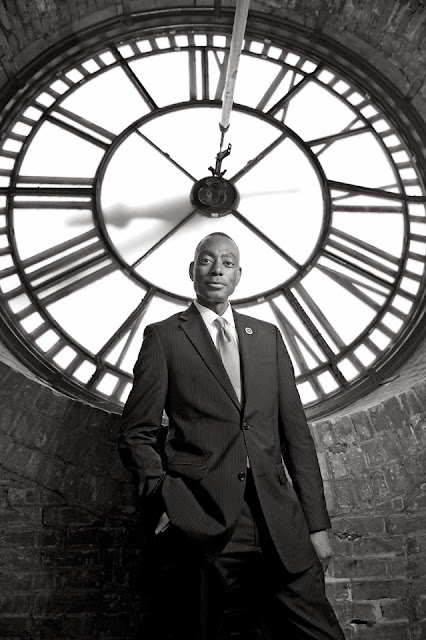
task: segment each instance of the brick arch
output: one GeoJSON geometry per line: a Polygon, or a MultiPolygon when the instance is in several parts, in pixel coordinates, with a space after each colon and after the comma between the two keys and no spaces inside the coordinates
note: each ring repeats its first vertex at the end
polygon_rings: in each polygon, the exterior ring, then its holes
{"type": "MultiPolygon", "coordinates": [[[[147,573],[152,570],[149,533],[144,520],[135,514],[133,489],[115,451],[119,417],[59,394],[6,365],[0,364],[1,381],[0,442],[0,638],[36,638],[72,640],[76,634],[83,638],[137,639],[155,640],[155,620],[152,616],[153,603],[147,590],[147,573]]],[[[333,526],[334,559],[327,576],[327,591],[350,640],[421,640],[426,632],[426,469],[426,381],[371,407],[310,424],[315,440],[333,526]]]]}
{"type": "MultiPolygon", "coordinates": [[[[253,12],[274,16],[304,27],[311,31],[314,38],[329,37],[365,59],[384,74],[425,117],[426,86],[424,68],[426,33],[426,10],[423,0],[396,0],[392,2],[377,0],[371,2],[346,0],[252,0],[250,7],[253,12]]],[[[0,87],[4,85],[27,65],[49,48],[69,37],[80,33],[103,22],[120,21],[131,25],[133,14],[178,6],[202,8],[215,6],[213,0],[189,2],[174,0],[40,0],[0,0],[0,87]]],[[[224,8],[235,3],[223,2],[224,8]]]]}

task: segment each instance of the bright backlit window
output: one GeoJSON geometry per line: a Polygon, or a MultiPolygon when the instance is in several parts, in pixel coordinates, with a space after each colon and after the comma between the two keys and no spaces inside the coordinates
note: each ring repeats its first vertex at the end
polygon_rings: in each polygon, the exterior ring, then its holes
{"type": "Polygon", "coordinates": [[[425,190],[413,155],[392,119],[368,94],[315,54],[310,57],[266,40],[245,38],[228,141],[232,143],[231,155],[223,162],[227,177],[239,194],[238,203],[224,214],[211,216],[197,209],[189,196],[195,182],[208,175],[219,146],[219,118],[231,35],[184,30],[106,44],[89,58],[75,59],[41,87],[32,100],[17,106],[14,119],[4,130],[0,159],[0,291],[2,307],[27,347],[73,384],[98,399],[122,405],[130,389],[131,375],[146,325],[184,309],[194,295],[187,269],[198,241],[213,230],[232,235],[240,247],[243,276],[232,300],[236,309],[277,324],[290,351],[303,403],[315,406],[342,393],[380,367],[410,327],[424,289],[426,244],[425,190]]]}

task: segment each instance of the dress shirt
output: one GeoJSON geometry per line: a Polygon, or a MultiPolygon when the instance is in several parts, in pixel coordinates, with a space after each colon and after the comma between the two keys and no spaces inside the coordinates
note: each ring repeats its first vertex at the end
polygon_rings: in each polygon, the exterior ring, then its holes
{"type": "MultiPolygon", "coordinates": [[[[219,327],[215,324],[215,320],[219,317],[214,311],[202,305],[197,301],[195,299],[194,304],[199,312],[216,347],[219,351],[218,339],[219,327]]],[[[238,334],[235,325],[234,317],[232,311],[231,305],[229,303],[227,309],[221,317],[226,321],[228,330],[229,330],[235,340],[237,345],[239,345],[238,334]]]]}

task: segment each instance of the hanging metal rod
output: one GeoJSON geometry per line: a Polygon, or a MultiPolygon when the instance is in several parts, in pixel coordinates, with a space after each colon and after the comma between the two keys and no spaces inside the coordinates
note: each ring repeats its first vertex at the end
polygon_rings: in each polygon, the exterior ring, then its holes
{"type": "Polygon", "coordinates": [[[220,151],[222,148],[224,136],[229,127],[234,95],[237,73],[246,26],[250,0],[237,0],[228,64],[223,97],[221,119],[219,125],[222,134],[221,140],[220,151]]]}

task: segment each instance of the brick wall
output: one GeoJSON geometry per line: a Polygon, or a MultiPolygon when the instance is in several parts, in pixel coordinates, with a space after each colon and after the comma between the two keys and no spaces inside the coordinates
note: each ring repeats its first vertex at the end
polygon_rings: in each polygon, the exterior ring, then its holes
{"type": "Polygon", "coordinates": [[[426,635],[426,434],[426,383],[423,382],[366,410],[357,411],[333,420],[323,420],[311,425],[317,448],[329,509],[332,516],[334,557],[328,573],[328,587],[330,596],[349,639],[400,640],[422,640],[426,635]]]}
{"type": "Polygon", "coordinates": [[[142,622],[146,631],[149,624],[149,595],[143,592],[147,585],[141,578],[145,578],[149,569],[149,546],[143,523],[134,517],[133,493],[115,451],[118,417],[64,397],[2,364],[0,372],[0,638],[43,639],[135,638],[142,622]]]}
{"type": "MultiPolygon", "coordinates": [[[[155,640],[155,620],[149,588],[150,574],[154,569],[151,559],[151,537],[143,520],[134,513],[132,488],[114,450],[119,417],[62,396],[0,363],[0,638],[11,640],[133,639],[155,640]]],[[[333,525],[334,559],[328,571],[327,589],[349,640],[422,640],[426,633],[426,483],[425,469],[426,381],[367,410],[312,424],[333,525]]]]}

